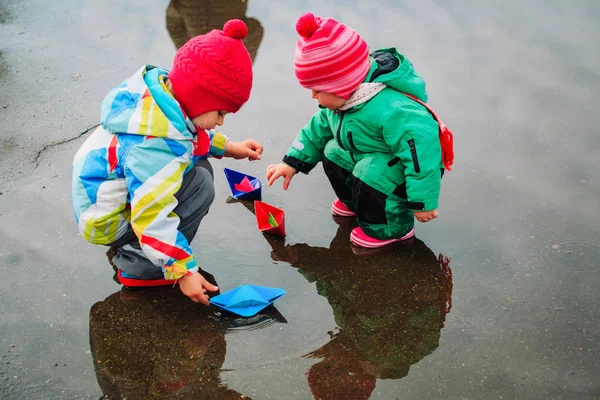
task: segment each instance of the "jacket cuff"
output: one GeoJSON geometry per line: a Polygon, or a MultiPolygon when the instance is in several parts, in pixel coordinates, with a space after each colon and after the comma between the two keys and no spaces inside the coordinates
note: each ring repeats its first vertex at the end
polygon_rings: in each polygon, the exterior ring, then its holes
{"type": "Polygon", "coordinates": [[[412,211],[432,211],[438,209],[438,199],[430,199],[425,201],[413,200],[407,200],[406,203],[407,208],[412,211]]]}
{"type": "Polygon", "coordinates": [[[228,140],[227,136],[220,133],[215,132],[211,134],[211,143],[210,147],[209,152],[212,157],[219,158],[223,158],[225,151],[225,147],[228,140]]]}
{"type": "Polygon", "coordinates": [[[165,279],[170,280],[177,280],[186,275],[200,271],[196,261],[195,257],[193,255],[184,260],[177,260],[171,266],[164,265],[163,272],[165,279]]]}
{"type": "Polygon", "coordinates": [[[308,174],[315,166],[316,165],[309,164],[295,157],[286,155],[287,156],[284,156],[282,162],[294,168],[299,172],[301,172],[305,174],[308,174]]]}

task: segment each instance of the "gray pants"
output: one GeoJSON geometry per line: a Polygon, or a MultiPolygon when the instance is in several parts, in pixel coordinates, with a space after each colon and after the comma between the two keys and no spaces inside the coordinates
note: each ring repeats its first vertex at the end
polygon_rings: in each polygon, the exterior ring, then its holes
{"type": "MultiPolygon", "coordinates": [[[[208,212],[215,195],[213,170],[208,160],[199,160],[193,168],[184,176],[181,188],[175,195],[178,201],[174,211],[180,219],[179,230],[191,244],[202,219],[208,212]]],[[[145,255],[141,249],[138,238],[130,226],[125,234],[109,245],[117,250],[112,260],[115,266],[126,274],[135,276],[140,279],[160,279],[164,277],[161,268],[152,263],[145,255]]]]}

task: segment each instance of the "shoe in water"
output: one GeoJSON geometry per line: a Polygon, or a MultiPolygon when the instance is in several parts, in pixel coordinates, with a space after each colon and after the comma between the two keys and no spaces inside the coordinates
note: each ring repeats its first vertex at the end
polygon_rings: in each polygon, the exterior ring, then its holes
{"type": "Polygon", "coordinates": [[[353,211],[349,210],[347,206],[340,200],[337,197],[332,203],[331,210],[332,208],[332,213],[337,216],[343,217],[347,217],[356,216],[356,215],[353,211]]]}
{"type": "Polygon", "coordinates": [[[351,231],[350,240],[354,245],[361,247],[368,248],[379,248],[390,244],[404,241],[409,239],[414,236],[414,228],[404,236],[400,238],[387,239],[383,240],[377,239],[369,236],[359,227],[358,227],[351,231]]]}

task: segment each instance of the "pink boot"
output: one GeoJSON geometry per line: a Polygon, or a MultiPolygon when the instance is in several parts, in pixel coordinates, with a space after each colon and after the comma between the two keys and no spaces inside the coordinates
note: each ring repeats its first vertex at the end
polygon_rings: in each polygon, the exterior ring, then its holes
{"type": "Polygon", "coordinates": [[[348,208],[343,202],[338,199],[340,198],[336,198],[332,203],[331,210],[332,208],[332,213],[337,216],[345,217],[349,217],[356,216],[356,214],[350,210],[348,208]]]}
{"type": "Polygon", "coordinates": [[[358,228],[353,229],[350,236],[350,241],[355,245],[360,247],[369,248],[378,248],[394,243],[403,241],[409,239],[414,236],[414,227],[411,231],[401,238],[393,239],[381,240],[368,236],[360,227],[356,227],[358,228]]]}

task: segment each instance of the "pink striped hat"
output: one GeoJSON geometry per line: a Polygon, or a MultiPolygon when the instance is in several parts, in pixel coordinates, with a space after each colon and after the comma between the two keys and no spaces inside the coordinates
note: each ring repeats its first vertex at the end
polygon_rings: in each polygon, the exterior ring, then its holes
{"type": "Polygon", "coordinates": [[[330,18],[315,17],[312,13],[306,13],[299,18],[296,24],[296,29],[300,37],[297,43],[294,60],[295,74],[301,85],[306,88],[333,94],[346,99],[351,95],[364,80],[370,68],[368,46],[364,40],[351,28],[330,18]]]}

